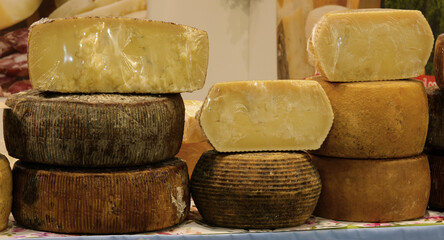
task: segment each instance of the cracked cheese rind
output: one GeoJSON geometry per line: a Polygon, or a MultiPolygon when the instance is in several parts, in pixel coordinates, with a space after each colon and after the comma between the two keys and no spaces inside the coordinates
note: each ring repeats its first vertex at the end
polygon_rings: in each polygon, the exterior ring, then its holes
{"type": "Polygon", "coordinates": [[[190,199],[187,168],[185,162],[176,158],[159,163],[131,168],[109,168],[87,169],[66,168],[25,163],[19,160],[15,165],[13,172],[14,194],[13,215],[18,224],[35,230],[65,233],[100,234],[115,234],[154,231],[178,224],[185,220],[188,214],[190,205],[190,199]]]}
{"type": "Polygon", "coordinates": [[[208,36],[205,31],[182,25],[141,19],[101,17],[89,17],[47,20],[43,20],[32,25],[29,38],[28,54],[29,72],[32,85],[36,89],[46,91],[94,93],[98,92],[137,93],[176,93],[193,91],[203,88],[206,76],[209,51],[208,36]]]}
{"type": "Polygon", "coordinates": [[[12,179],[12,175],[9,161],[4,155],[0,154],[0,231],[1,231],[7,228],[12,205],[12,194],[13,190],[12,179]]]}
{"type": "Polygon", "coordinates": [[[368,81],[400,79],[415,77],[422,74],[427,61],[431,53],[434,40],[430,26],[420,11],[412,10],[370,9],[360,9],[335,12],[324,15],[313,30],[312,36],[309,44],[309,50],[313,51],[315,66],[320,73],[330,81],[335,82],[368,81]]]}
{"type": "Polygon", "coordinates": [[[294,80],[271,80],[269,81],[248,81],[217,83],[210,90],[205,100],[199,116],[199,121],[204,133],[215,149],[220,152],[267,151],[301,150],[316,149],[320,147],[330,129],[333,119],[333,112],[329,101],[321,86],[316,81],[294,80]]]}

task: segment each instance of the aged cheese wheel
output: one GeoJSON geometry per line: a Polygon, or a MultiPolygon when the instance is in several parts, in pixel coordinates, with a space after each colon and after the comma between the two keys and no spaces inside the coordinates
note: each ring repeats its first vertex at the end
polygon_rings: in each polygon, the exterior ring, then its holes
{"type": "Polygon", "coordinates": [[[437,85],[442,89],[444,89],[444,33],[440,35],[439,35],[437,39],[435,44],[434,57],[434,74],[436,81],[437,85]]]}
{"type": "Polygon", "coordinates": [[[0,154],[0,231],[4,230],[7,227],[11,210],[12,202],[12,188],[13,190],[12,181],[12,177],[10,165],[8,159],[4,155],[0,154]]]}
{"type": "Polygon", "coordinates": [[[14,202],[12,212],[15,219],[19,224],[35,230],[65,233],[77,233],[102,234],[139,232],[156,230],[172,226],[181,222],[187,217],[190,201],[189,196],[187,167],[184,161],[176,158],[159,163],[135,168],[78,169],[32,164],[19,161],[15,165],[13,170],[14,194],[14,202]]]}
{"type": "Polygon", "coordinates": [[[197,119],[196,118],[196,113],[201,109],[203,102],[198,100],[184,100],[185,110],[185,121],[183,139],[183,143],[196,143],[200,142],[207,141],[207,139],[204,134],[201,128],[197,119]]]}
{"type": "Polygon", "coordinates": [[[372,9],[355,9],[328,13],[322,17],[314,29],[311,37],[313,54],[315,61],[316,69],[330,81],[337,82],[366,81],[401,79],[415,77],[422,74],[425,66],[432,50],[434,40],[432,31],[427,21],[420,11],[412,10],[372,9]]]}
{"type": "Polygon", "coordinates": [[[321,84],[328,96],[332,105],[334,116],[333,125],[326,139],[320,148],[312,153],[325,156],[351,158],[395,158],[411,156],[419,154],[423,151],[427,133],[428,121],[428,115],[427,96],[421,81],[409,80],[367,82],[345,83],[333,83],[325,81],[323,77],[318,76],[310,78],[317,80],[321,84]]]}
{"type": "Polygon", "coordinates": [[[29,162],[69,166],[99,167],[104,166],[128,166],[141,165],[171,158],[179,151],[182,139],[184,120],[184,107],[182,98],[179,94],[165,95],[130,95],[108,94],[64,94],[32,90],[12,95],[5,103],[11,108],[4,111],[4,134],[6,147],[10,156],[29,162]]]}
{"type": "Polygon", "coordinates": [[[440,210],[440,211],[444,210],[444,152],[436,152],[432,153],[427,153],[429,161],[431,178],[431,186],[429,203],[429,207],[432,209],[440,210]]]}
{"type": "Polygon", "coordinates": [[[295,226],[304,223],[311,215],[317,202],[321,189],[321,184],[318,173],[312,164],[308,155],[301,152],[274,152],[225,154],[214,151],[207,151],[202,155],[196,166],[191,179],[191,188],[192,196],[199,211],[203,217],[208,223],[225,227],[244,228],[275,228],[295,226]]]}
{"type": "Polygon", "coordinates": [[[422,217],[426,211],[430,190],[430,170],[426,154],[422,154],[412,157],[393,159],[355,159],[333,158],[311,155],[313,163],[319,171],[322,182],[322,191],[314,215],[330,219],[350,221],[377,222],[400,221],[422,217]]]}
{"type": "Polygon", "coordinates": [[[181,147],[178,154],[176,156],[186,161],[188,169],[189,174],[190,178],[191,176],[196,164],[203,153],[207,151],[211,150],[214,148],[206,141],[202,141],[204,142],[190,143],[182,143],[181,147]]]}
{"type": "Polygon", "coordinates": [[[444,151],[444,127],[443,123],[444,119],[444,91],[437,86],[430,86],[426,88],[428,98],[429,112],[429,123],[427,137],[425,147],[428,151],[444,151]]]}

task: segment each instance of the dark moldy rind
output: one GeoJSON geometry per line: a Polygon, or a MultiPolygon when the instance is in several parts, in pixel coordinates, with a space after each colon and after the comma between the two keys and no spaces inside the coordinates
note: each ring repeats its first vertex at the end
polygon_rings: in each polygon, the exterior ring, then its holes
{"type": "Polygon", "coordinates": [[[93,167],[112,167],[141,165],[160,161],[174,157],[179,151],[182,140],[184,121],[184,105],[180,94],[151,95],[137,94],[64,94],[32,90],[13,95],[5,102],[11,109],[4,109],[4,134],[6,147],[10,155],[23,161],[64,166],[93,167]]]}

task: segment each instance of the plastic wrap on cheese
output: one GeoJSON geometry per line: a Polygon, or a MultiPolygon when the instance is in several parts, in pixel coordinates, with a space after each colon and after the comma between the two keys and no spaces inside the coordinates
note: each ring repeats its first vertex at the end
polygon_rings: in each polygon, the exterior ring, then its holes
{"type": "Polygon", "coordinates": [[[28,57],[30,80],[35,89],[46,91],[91,93],[96,92],[141,93],[170,93],[189,92],[203,88],[205,81],[208,63],[209,49],[208,34],[204,31],[182,25],[141,19],[89,17],[91,18],[44,19],[34,24],[30,31],[28,57]]]}
{"type": "Polygon", "coordinates": [[[329,13],[323,16],[313,30],[308,49],[318,71],[330,81],[339,82],[385,80],[411,78],[422,74],[427,61],[431,53],[434,40],[430,26],[420,11],[412,10],[370,9],[358,9],[329,13]]]}

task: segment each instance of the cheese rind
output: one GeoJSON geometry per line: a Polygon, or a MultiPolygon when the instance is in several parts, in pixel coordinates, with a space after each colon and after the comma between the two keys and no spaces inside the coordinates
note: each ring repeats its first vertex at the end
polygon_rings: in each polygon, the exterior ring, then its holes
{"type": "Polygon", "coordinates": [[[414,80],[384,81],[370,82],[338,83],[326,82],[324,77],[318,76],[310,78],[318,81],[324,89],[330,100],[335,117],[329,134],[320,148],[312,152],[319,155],[334,157],[355,158],[391,158],[406,157],[420,154],[423,150],[426,139],[429,118],[426,93],[422,82],[414,80]]]}
{"type": "Polygon", "coordinates": [[[196,118],[196,114],[201,108],[203,103],[202,101],[194,100],[184,100],[185,110],[185,123],[184,128],[183,143],[195,143],[207,141],[206,137],[203,133],[198,121],[196,118]]]}
{"type": "Polygon", "coordinates": [[[84,94],[67,94],[44,92],[31,90],[15,94],[8,98],[6,104],[11,108],[4,111],[4,129],[5,145],[10,155],[23,161],[66,166],[101,167],[106,166],[111,167],[141,165],[160,161],[174,157],[179,150],[182,140],[184,121],[184,105],[180,94],[158,95],[84,94]]]}
{"type": "Polygon", "coordinates": [[[428,100],[429,114],[429,123],[425,147],[429,151],[444,151],[444,128],[443,124],[444,118],[444,91],[437,86],[430,86],[426,88],[428,100]]]}
{"type": "Polygon", "coordinates": [[[430,26],[420,11],[412,10],[370,9],[361,9],[330,13],[323,16],[313,31],[311,40],[314,47],[315,66],[320,73],[330,81],[337,82],[366,81],[401,79],[415,77],[422,74],[426,63],[432,50],[434,38],[430,26]]]}
{"type": "Polygon", "coordinates": [[[440,35],[439,35],[437,39],[435,44],[434,57],[434,74],[436,81],[437,85],[442,89],[444,89],[444,33],[440,35]]]}
{"type": "Polygon", "coordinates": [[[13,190],[12,179],[12,175],[10,165],[8,159],[4,155],[0,154],[0,231],[4,230],[8,225],[12,204],[12,194],[13,190]]]}
{"type": "Polygon", "coordinates": [[[431,209],[439,210],[440,211],[444,210],[444,180],[443,176],[444,168],[444,156],[442,155],[442,151],[435,153],[427,153],[428,158],[430,167],[431,177],[431,188],[430,195],[429,204],[428,204],[431,209]]]}
{"type": "Polygon", "coordinates": [[[141,19],[121,18],[93,17],[95,18],[76,18],[44,20],[32,25],[29,38],[28,54],[29,72],[32,84],[35,89],[47,91],[93,93],[91,92],[148,93],[174,93],[194,91],[203,88],[206,76],[209,52],[208,37],[207,32],[187,26],[141,19]]]}
{"type": "Polygon", "coordinates": [[[208,223],[225,227],[244,228],[275,228],[296,226],[305,222],[310,216],[314,209],[321,191],[321,184],[318,173],[306,153],[298,152],[276,152],[254,153],[225,154],[214,151],[209,151],[204,153],[197,163],[190,182],[193,199],[200,213],[208,223]]]}
{"type": "Polygon", "coordinates": [[[426,211],[430,190],[430,170],[426,154],[422,154],[413,157],[390,159],[357,159],[331,158],[311,155],[313,163],[319,171],[322,183],[322,191],[314,215],[326,218],[337,220],[367,222],[379,222],[402,221],[422,217],[426,211]]]}
{"type": "Polygon", "coordinates": [[[202,141],[204,142],[186,143],[183,142],[179,151],[177,155],[175,156],[186,161],[188,169],[189,176],[191,177],[193,171],[199,159],[204,152],[211,150],[213,150],[213,147],[207,142],[209,141],[202,141]]]}
{"type": "Polygon", "coordinates": [[[255,151],[275,151],[316,149],[320,147],[330,129],[333,119],[333,114],[330,103],[323,89],[317,82],[298,80],[273,80],[269,81],[248,81],[217,83],[210,89],[198,118],[202,128],[209,141],[217,151],[224,152],[255,151]]]}

